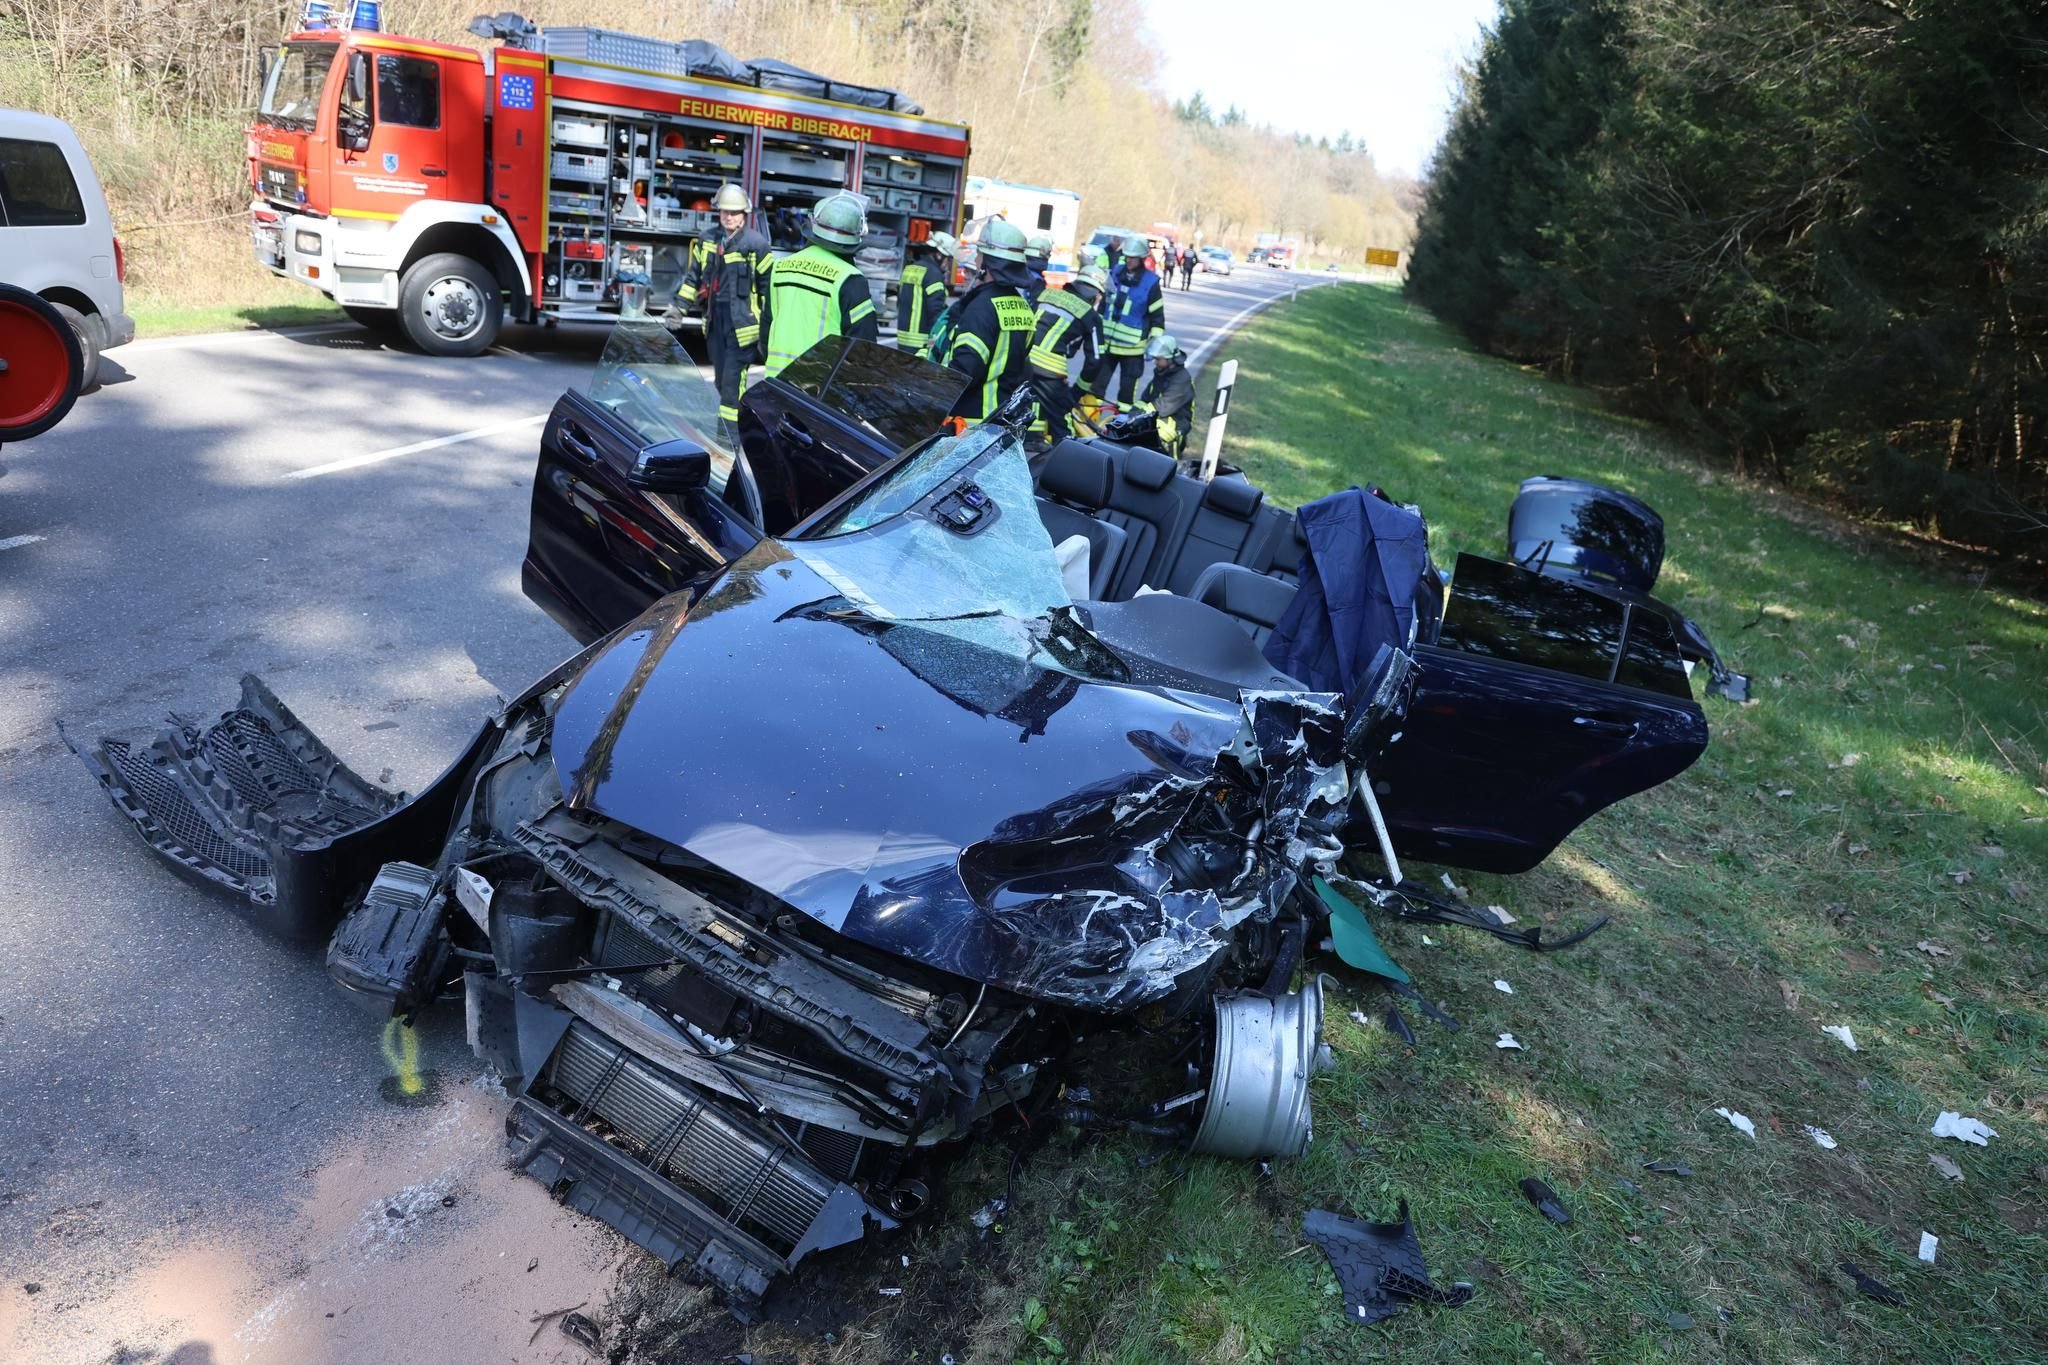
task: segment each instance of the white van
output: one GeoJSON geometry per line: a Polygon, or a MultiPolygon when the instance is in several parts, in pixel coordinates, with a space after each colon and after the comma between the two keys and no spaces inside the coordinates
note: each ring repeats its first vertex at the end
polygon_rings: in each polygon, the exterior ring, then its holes
{"type": "Polygon", "coordinates": [[[100,351],[132,341],[136,326],[124,310],[122,253],[99,182],[74,131],[59,118],[0,107],[0,281],[33,291],[54,305],[78,333],[84,354],[84,384],[93,384],[100,351]]]}

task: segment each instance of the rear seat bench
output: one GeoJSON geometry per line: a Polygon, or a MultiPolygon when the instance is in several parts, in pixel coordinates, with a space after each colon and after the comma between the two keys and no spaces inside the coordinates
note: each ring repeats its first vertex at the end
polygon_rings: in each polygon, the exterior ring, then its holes
{"type": "Polygon", "coordinates": [[[1203,602],[1237,620],[1256,641],[1263,642],[1291,598],[1305,545],[1293,512],[1264,504],[1263,492],[1239,475],[1227,475],[1206,483],[1180,472],[1175,460],[1156,451],[1069,439],[1057,444],[1038,468],[1039,508],[1055,544],[1076,533],[1089,537],[1091,597],[1109,601],[1130,601],[1144,585],[1203,602]]]}

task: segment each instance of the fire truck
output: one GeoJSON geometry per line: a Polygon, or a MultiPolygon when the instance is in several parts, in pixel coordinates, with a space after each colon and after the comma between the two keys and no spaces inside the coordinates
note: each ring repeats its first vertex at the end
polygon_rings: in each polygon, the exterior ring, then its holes
{"type": "Polygon", "coordinates": [[[711,197],[728,180],[746,189],[777,251],[801,247],[811,205],[837,190],[859,192],[868,202],[869,235],[856,256],[885,312],[908,245],[941,230],[959,233],[970,138],[967,126],[930,118],[899,93],[830,80],[775,61],[740,62],[707,41],[674,42],[585,27],[537,28],[512,14],[477,20],[470,31],[498,42],[479,50],[379,32],[359,0],[350,19],[293,33],[269,62],[259,111],[247,134],[253,250],[269,270],[327,294],[357,322],[402,335],[431,355],[475,355],[492,345],[504,323],[612,319],[632,285],[645,285],[657,307],[679,284],[691,240],[718,233],[711,197]]]}

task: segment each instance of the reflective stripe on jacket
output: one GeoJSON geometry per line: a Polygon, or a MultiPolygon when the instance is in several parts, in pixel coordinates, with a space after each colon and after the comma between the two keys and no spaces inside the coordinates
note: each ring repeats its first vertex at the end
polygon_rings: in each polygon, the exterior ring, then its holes
{"type": "Polygon", "coordinates": [[[1040,296],[1037,304],[1034,335],[1029,357],[1033,371],[1063,382],[1067,379],[1070,359],[1078,352],[1082,354],[1084,370],[1098,359],[1101,351],[1101,319],[1092,306],[1078,295],[1063,289],[1049,289],[1040,296]]]}
{"type": "Polygon", "coordinates": [[[1143,269],[1135,282],[1130,282],[1120,269],[1112,278],[1111,289],[1103,311],[1103,326],[1107,352],[1112,355],[1140,355],[1151,336],[1165,330],[1164,305],[1160,277],[1150,269],[1143,269]]]}
{"type": "Polygon", "coordinates": [[[763,285],[762,277],[772,259],[770,244],[764,234],[750,227],[744,227],[720,244],[698,239],[705,246],[701,261],[695,242],[691,250],[691,269],[678,296],[703,303],[707,329],[725,328],[739,348],[752,348],[760,338],[760,295],[763,285]]]}
{"type": "Polygon", "coordinates": [[[943,268],[935,270],[923,261],[907,264],[902,273],[899,290],[899,321],[897,341],[898,348],[914,351],[921,349],[930,341],[930,327],[944,306],[946,291],[943,268]]]}
{"type": "Polygon", "coordinates": [[[875,311],[865,276],[852,262],[814,243],[770,265],[765,301],[767,345],[766,372],[773,376],[826,336],[849,335],[872,341],[879,337],[875,311]]]}
{"type": "Polygon", "coordinates": [[[979,286],[960,305],[957,328],[952,332],[945,363],[968,378],[969,386],[955,403],[954,415],[984,421],[1027,379],[1035,310],[1017,286],[991,283],[979,286]]]}

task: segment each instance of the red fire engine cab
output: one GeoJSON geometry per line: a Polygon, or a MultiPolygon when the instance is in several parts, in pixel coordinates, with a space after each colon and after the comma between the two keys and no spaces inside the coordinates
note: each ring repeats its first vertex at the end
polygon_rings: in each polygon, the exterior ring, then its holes
{"type": "Polygon", "coordinates": [[[778,252],[802,246],[810,205],[834,191],[853,190],[868,200],[869,235],[856,257],[885,307],[911,244],[942,230],[958,234],[970,139],[967,126],[929,118],[898,93],[828,80],[775,61],[740,62],[710,43],[664,41],[584,27],[542,29],[504,14],[471,27],[500,44],[480,50],[353,28],[314,28],[291,35],[270,62],[258,114],[247,135],[253,249],[269,270],[328,294],[357,322],[403,335],[432,355],[474,355],[492,345],[505,321],[608,320],[619,312],[622,282],[645,281],[657,306],[675,292],[693,239],[718,232],[709,201],[723,182],[741,185],[778,252]]]}

